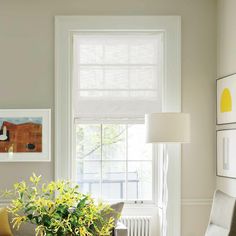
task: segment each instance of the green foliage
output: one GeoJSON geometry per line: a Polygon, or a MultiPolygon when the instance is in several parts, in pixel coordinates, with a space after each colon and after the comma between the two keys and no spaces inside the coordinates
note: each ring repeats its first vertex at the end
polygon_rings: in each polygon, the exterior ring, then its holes
{"type": "Polygon", "coordinates": [[[124,142],[125,140],[125,136],[126,127],[125,125],[115,124],[91,124],[87,125],[81,124],[83,125],[77,125],[76,133],[77,137],[77,152],[80,159],[84,159],[94,154],[99,156],[100,154],[100,150],[101,146],[109,146],[110,150],[118,148],[118,146],[112,144],[115,144],[119,142],[124,142]]]}
{"type": "MultiPolygon", "coordinates": [[[[14,189],[13,193],[15,193],[16,197],[11,203],[8,210],[13,214],[13,227],[19,229],[22,223],[29,222],[36,225],[36,235],[45,236],[62,236],[66,235],[91,236],[106,236],[111,235],[111,232],[114,226],[114,219],[108,216],[113,210],[107,205],[101,203],[95,204],[94,200],[88,195],[83,194],[78,191],[79,186],[71,187],[70,182],[63,181],[51,182],[48,184],[41,184],[41,176],[37,176],[34,174],[30,178],[30,183],[28,186],[24,181],[14,184],[14,189]]],[[[8,190],[5,194],[12,194],[8,190]]]]}

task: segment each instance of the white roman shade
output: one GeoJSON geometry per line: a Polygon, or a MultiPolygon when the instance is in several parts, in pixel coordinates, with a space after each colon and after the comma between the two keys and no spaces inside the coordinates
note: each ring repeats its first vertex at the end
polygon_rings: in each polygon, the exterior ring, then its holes
{"type": "Polygon", "coordinates": [[[161,31],[155,32],[151,31],[145,32],[111,32],[104,32],[79,32],[74,34],[73,39],[73,46],[74,50],[73,61],[73,73],[74,105],[75,117],[118,117],[142,116],[146,113],[161,112],[162,84],[164,73],[164,48],[163,39],[164,33],[161,31]]]}

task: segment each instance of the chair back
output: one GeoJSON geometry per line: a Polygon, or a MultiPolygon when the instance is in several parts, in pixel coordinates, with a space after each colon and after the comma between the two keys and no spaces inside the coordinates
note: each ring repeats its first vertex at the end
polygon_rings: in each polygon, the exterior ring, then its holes
{"type": "Polygon", "coordinates": [[[235,198],[228,195],[219,190],[216,190],[214,196],[211,212],[210,217],[209,224],[206,231],[205,236],[236,236],[236,217],[235,208],[236,200],[235,198]]]}

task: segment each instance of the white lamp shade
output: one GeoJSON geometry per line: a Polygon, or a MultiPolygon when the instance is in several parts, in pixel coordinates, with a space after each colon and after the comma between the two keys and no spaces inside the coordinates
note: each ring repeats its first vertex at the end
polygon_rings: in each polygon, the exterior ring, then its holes
{"type": "Polygon", "coordinates": [[[149,114],[145,115],[146,135],[146,142],[149,143],[186,143],[190,142],[190,115],[185,113],[152,113],[154,114],[149,114]]]}

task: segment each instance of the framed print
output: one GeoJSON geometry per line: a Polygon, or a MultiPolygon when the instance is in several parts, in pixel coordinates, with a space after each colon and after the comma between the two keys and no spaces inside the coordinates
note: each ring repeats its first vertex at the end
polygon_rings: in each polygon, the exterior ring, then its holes
{"type": "Polygon", "coordinates": [[[236,123],[236,74],[234,74],[217,80],[217,125],[223,124],[236,123]]]}
{"type": "Polygon", "coordinates": [[[15,109],[7,110],[3,109],[5,110],[0,110],[0,162],[15,162],[22,161],[20,162],[39,161],[51,161],[51,113],[50,109],[29,109],[25,110],[21,109],[15,109]]]}
{"type": "Polygon", "coordinates": [[[236,178],[236,129],[231,129],[227,130],[218,130],[217,133],[217,176],[219,176],[231,178],[236,178]]]}

